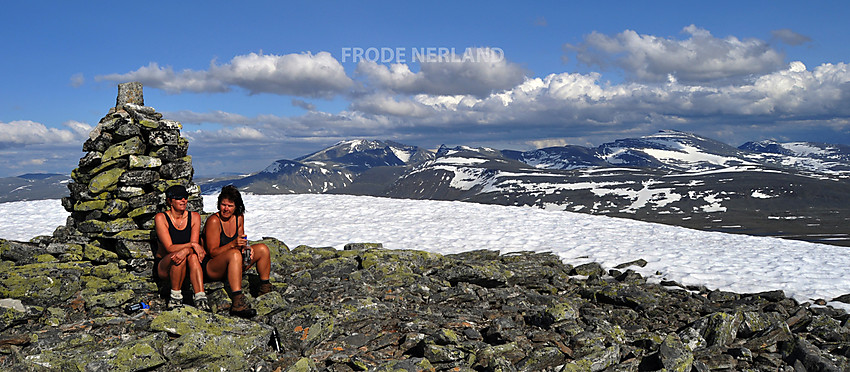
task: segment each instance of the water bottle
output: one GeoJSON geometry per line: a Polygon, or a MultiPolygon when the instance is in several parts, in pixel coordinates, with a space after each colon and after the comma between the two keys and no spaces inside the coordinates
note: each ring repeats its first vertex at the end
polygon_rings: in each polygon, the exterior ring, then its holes
{"type": "Polygon", "coordinates": [[[144,302],[138,302],[140,303],[136,303],[126,306],[124,310],[128,313],[130,313],[145,309],[150,309],[149,305],[144,302]]]}
{"type": "Polygon", "coordinates": [[[243,264],[244,266],[248,266],[250,264],[251,260],[251,248],[250,244],[247,243],[247,236],[242,236],[244,237],[242,238],[246,240],[246,245],[243,249],[242,253],[243,259],[243,264]]]}

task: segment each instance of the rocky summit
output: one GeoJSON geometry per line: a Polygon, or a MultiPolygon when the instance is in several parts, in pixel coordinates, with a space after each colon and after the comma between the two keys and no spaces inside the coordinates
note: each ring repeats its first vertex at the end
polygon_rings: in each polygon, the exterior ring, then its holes
{"type": "MultiPolygon", "coordinates": [[[[568,265],[550,253],[503,253],[485,250],[446,255],[418,251],[382,249],[379,244],[350,244],[343,250],[302,246],[291,249],[274,237],[261,240],[271,248],[273,292],[249,299],[259,315],[249,321],[227,315],[229,300],[223,283],[206,283],[214,312],[204,312],[189,306],[169,311],[149,271],[135,272],[122,267],[122,263],[99,263],[52,251],[37,238],[30,242],[3,241],[0,250],[0,370],[127,371],[225,370],[286,371],[846,371],[850,366],[850,331],[846,312],[788,299],[781,291],[741,294],[683,286],[673,282],[653,283],[630,269],[643,261],[630,262],[606,271],[598,264],[568,265]],[[130,308],[142,301],[148,308],[130,308]],[[23,252],[36,257],[32,260],[21,257],[23,252]]],[[[245,288],[253,288],[258,276],[250,270],[242,280],[245,288]]]]}

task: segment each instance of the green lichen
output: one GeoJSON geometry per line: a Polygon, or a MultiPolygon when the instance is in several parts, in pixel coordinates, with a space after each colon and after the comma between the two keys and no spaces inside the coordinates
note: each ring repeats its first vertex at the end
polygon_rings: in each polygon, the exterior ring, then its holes
{"type": "Polygon", "coordinates": [[[131,155],[145,154],[145,145],[140,137],[133,137],[124,141],[111,146],[104,151],[102,158],[102,162],[107,162],[111,160],[131,155]]]}
{"type": "Polygon", "coordinates": [[[78,201],[74,206],[74,211],[81,212],[96,210],[103,210],[106,204],[106,200],[91,200],[89,201],[78,201]]]}
{"type": "Polygon", "coordinates": [[[119,199],[112,199],[107,202],[102,210],[105,215],[112,218],[116,217],[120,215],[126,211],[129,207],[129,202],[119,199]]]}
{"type": "Polygon", "coordinates": [[[132,218],[136,218],[148,214],[154,214],[158,212],[156,205],[145,205],[138,208],[132,210],[128,213],[128,217],[132,218]]]}
{"type": "Polygon", "coordinates": [[[113,308],[120,306],[132,299],[136,294],[131,290],[122,290],[115,292],[110,292],[101,294],[91,295],[82,294],[84,300],[86,305],[87,309],[98,307],[113,308]]]}
{"type": "Polygon", "coordinates": [[[89,183],[88,191],[92,193],[97,194],[106,191],[110,191],[116,189],[119,177],[126,171],[120,168],[114,168],[96,175],[89,183]]]}
{"type": "MultiPolygon", "coordinates": [[[[288,368],[287,368],[285,372],[309,372],[318,370],[316,364],[312,359],[308,358],[301,358],[294,364],[288,368]]],[[[360,363],[364,365],[362,367],[369,368],[365,363],[360,363]]]]}
{"type": "Polygon", "coordinates": [[[105,170],[109,169],[119,164],[119,161],[115,159],[112,160],[103,162],[98,166],[92,169],[89,173],[90,174],[94,175],[100,173],[105,170]]]}
{"type": "Polygon", "coordinates": [[[152,230],[144,230],[139,229],[135,230],[128,230],[122,231],[112,236],[117,239],[121,239],[139,241],[147,241],[152,239],[152,230]]]}
{"type": "Polygon", "coordinates": [[[35,257],[35,261],[38,262],[42,263],[58,261],[57,260],[53,255],[47,254],[41,254],[36,256],[35,257]]]}
{"type": "Polygon", "coordinates": [[[155,121],[147,120],[143,119],[138,121],[138,124],[146,128],[151,129],[158,129],[159,127],[159,123],[155,121]]]}
{"type": "Polygon", "coordinates": [[[115,252],[108,251],[93,244],[85,244],[83,251],[83,257],[87,260],[95,262],[105,262],[109,260],[117,259],[118,257],[115,252]]]}
{"type": "Polygon", "coordinates": [[[134,230],[138,228],[135,222],[132,218],[119,218],[114,220],[109,221],[104,225],[103,231],[107,233],[115,233],[127,230],[134,230]]]}

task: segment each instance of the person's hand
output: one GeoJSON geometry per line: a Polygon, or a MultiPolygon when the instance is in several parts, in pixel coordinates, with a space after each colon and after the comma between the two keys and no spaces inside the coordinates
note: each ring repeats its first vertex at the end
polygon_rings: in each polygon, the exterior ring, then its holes
{"type": "Polygon", "coordinates": [[[198,243],[192,243],[192,247],[195,253],[198,257],[199,261],[203,261],[204,257],[205,257],[206,253],[203,247],[198,243]]]}
{"type": "Polygon", "coordinates": [[[185,249],[180,250],[180,251],[172,253],[171,256],[172,262],[174,262],[174,265],[178,266],[182,264],[186,259],[187,253],[189,252],[185,249]]]}
{"type": "Polygon", "coordinates": [[[246,237],[240,236],[236,238],[236,245],[237,249],[243,250],[248,244],[246,237]]]}

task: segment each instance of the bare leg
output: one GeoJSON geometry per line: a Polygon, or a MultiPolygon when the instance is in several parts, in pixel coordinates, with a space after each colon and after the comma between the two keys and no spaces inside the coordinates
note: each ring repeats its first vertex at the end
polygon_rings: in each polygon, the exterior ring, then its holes
{"type": "Polygon", "coordinates": [[[203,274],[200,262],[196,254],[191,254],[187,258],[189,273],[189,278],[193,288],[193,293],[204,292],[203,274]]]}
{"type": "Polygon", "coordinates": [[[271,265],[270,258],[270,250],[266,245],[261,243],[252,245],[252,265],[254,262],[257,266],[258,275],[261,280],[269,280],[270,276],[270,269],[271,265]]]}
{"type": "Polygon", "coordinates": [[[169,279],[172,290],[181,290],[186,273],[186,265],[175,265],[171,258],[171,255],[166,255],[159,263],[157,270],[158,276],[163,279],[169,279]]]}
{"type": "Polygon", "coordinates": [[[240,252],[236,250],[230,250],[213,258],[207,263],[207,275],[214,280],[220,280],[227,279],[233,292],[241,291],[242,273],[242,256],[240,252]]]}

